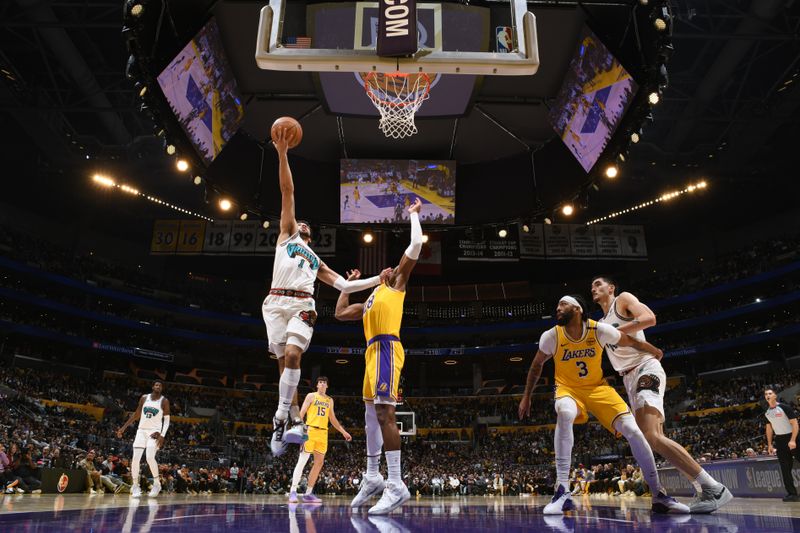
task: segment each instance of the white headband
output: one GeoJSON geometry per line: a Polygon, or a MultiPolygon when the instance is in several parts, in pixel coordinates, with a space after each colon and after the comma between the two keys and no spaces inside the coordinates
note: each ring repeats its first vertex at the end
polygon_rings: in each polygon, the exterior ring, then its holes
{"type": "Polygon", "coordinates": [[[568,296],[564,296],[558,301],[562,302],[562,301],[579,308],[582,313],[583,311],[582,307],[579,303],[574,297],[567,295],[568,296]]]}

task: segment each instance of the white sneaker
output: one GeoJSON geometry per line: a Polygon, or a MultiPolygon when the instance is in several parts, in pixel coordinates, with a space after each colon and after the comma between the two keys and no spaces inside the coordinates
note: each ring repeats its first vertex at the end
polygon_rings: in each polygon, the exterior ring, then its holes
{"type": "Polygon", "coordinates": [[[554,495],[551,500],[551,502],[546,505],[543,510],[543,514],[548,515],[562,515],[564,512],[577,509],[571,497],[571,494],[565,489],[563,485],[559,485],[554,495]]]}
{"type": "Polygon", "coordinates": [[[284,442],[288,444],[302,444],[308,440],[307,430],[307,426],[304,424],[295,425],[284,433],[283,438],[284,442]]]}
{"type": "Polygon", "coordinates": [[[368,514],[373,515],[378,515],[387,514],[397,508],[410,499],[411,496],[406,485],[401,481],[398,485],[391,481],[387,481],[382,496],[376,505],[375,505],[368,510],[368,514]]]}
{"type": "Polygon", "coordinates": [[[689,514],[690,510],[688,506],[679,502],[674,498],[667,495],[663,492],[659,491],[652,499],[652,505],[651,510],[656,513],[665,514],[669,513],[674,514],[689,514]]]}
{"type": "Polygon", "coordinates": [[[385,489],[385,482],[382,476],[368,476],[364,475],[359,491],[351,503],[351,508],[358,508],[374,496],[385,489]]]}
{"type": "Polygon", "coordinates": [[[733,496],[725,486],[721,484],[720,488],[703,488],[702,492],[698,495],[697,499],[691,503],[690,510],[692,514],[705,514],[712,513],[732,500],[733,496]]]}
{"type": "Polygon", "coordinates": [[[148,495],[150,497],[157,497],[161,490],[161,484],[157,482],[152,485],[152,486],[151,490],[148,495]]]}
{"type": "Polygon", "coordinates": [[[140,486],[137,484],[132,486],[130,494],[132,498],[140,498],[142,494],[140,486]]]}

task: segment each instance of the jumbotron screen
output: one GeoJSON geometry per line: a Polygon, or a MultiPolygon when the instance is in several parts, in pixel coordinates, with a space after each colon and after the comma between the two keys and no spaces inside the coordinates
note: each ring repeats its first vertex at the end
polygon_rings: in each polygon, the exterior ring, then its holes
{"type": "Polygon", "coordinates": [[[235,77],[229,67],[215,19],[211,19],[158,76],[158,82],[172,110],[186,133],[206,164],[210,164],[238,129],[244,116],[244,109],[235,77]]]}
{"type": "Polygon", "coordinates": [[[584,28],[578,50],[570,65],[555,104],[550,108],[549,119],[554,129],[585,170],[589,172],[602,154],[639,87],[631,76],[598,38],[588,28],[584,28]]]}
{"type": "Polygon", "coordinates": [[[421,222],[431,224],[453,224],[455,220],[456,161],[342,159],[340,167],[340,222],[347,223],[399,224],[408,221],[407,207],[418,197],[422,201],[421,222]]]}

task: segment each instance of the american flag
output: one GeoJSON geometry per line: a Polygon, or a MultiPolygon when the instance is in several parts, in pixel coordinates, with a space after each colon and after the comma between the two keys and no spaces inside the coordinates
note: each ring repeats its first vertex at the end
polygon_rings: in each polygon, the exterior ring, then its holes
{"type": "Polygon", "coordinates": [[[362,241],[359,253],[359,269],[362,273],[362,277],[367,277],[375,275],[388,266],[386,258],[386,240],[384,236],[379,233],[373,233],[373,241],[368,244],[362,241]]]}
{"type": "Polygon", "coordinates": [[[300,37],[290,36],[284,38],[284,42],[283,44],[285,48],[300,49],[311,49],[311,37],[300,37]]]}

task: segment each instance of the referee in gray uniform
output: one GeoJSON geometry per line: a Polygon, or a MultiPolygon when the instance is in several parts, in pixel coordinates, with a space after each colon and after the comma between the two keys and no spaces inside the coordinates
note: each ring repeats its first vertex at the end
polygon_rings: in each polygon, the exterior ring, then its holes
{"type": "Polygon", "coordinates": [[[798,434],[798,425],[797,414],[794,408],[787,404],[779,401],[776,392],[770,388],[764,390],[764,395],[769,407],[765,414],[768,421],[766,425],[766,436],[769,454],[776,452],[779,461],[782,477],[787,493],[782,501],[789,502],[800,501],[798,494],[793,482],[792,473],[793,459],[800,461],[800,451],[797,447],[796,441],[798,434]],[[774,449],[773,446],[773,434],[774,436],[774,449]]]}

